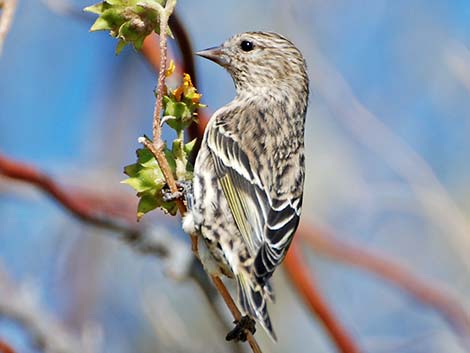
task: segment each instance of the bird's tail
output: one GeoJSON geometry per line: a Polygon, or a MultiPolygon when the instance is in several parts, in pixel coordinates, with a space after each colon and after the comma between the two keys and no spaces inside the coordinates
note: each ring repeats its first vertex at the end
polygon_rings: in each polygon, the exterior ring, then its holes
{"type": "Polygon", "coordinates": [[[266,299],[273,299],[271,287],[268,282],[265,286],[261,286],[257,281],[253,281],[248,274],[244,272],[237,274],[238,292],[238,297],[242,311],[257,320],[275,342],[277,339],[276,335],[273,329],[267,308],[267,304],[266,299]]]}

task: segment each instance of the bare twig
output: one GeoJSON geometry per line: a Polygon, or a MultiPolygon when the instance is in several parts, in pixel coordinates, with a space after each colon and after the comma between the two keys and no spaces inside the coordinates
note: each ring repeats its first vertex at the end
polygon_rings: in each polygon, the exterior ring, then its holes
{"type": "Polygon", "coordinates": [[[284,262],[284,267],[288,273],[288,278],[297,290],[299,294],[309,308],[319,319],[324,325],[332,340],[342,353],[356,353],[360,352],[354,341],[338,321],[335,316],[330,310],[328,305],[321,296],[314,282],[304,259],[298,245],[298,241],[296,238],[291,246],[284,262]]]}
{"type": "MultiPolygon", "coordinates": [[[[165,82],[165,74],[167,62],[167,37],[168,21],[176,5],[176,0],[168,0],[165,5],[164,9],[160,11],[160,63],[158,80],[157,93],[153,118],[153,136],[155,147],[160,151],[163,147],[163,142],[161,139],[161,131],[160,116],[162,105],[165,82]]],[[[174,190],[170,190],[173,192],[177,191],[176,184],[174,190]]]]}
{"type": "MultiPolygon", "coordinates": [[[[154,156],[161,170],[170,189],[173,193],[178,191],[176,183],[167,160],[164,153],[165,144],[161,137],[161,121],[160,116],[162,107],[163,97],[165,86],[165,74],[167,62],[167,36],[168,22],[169,18],[173,12],[176,5],[176,0],[168,0],[163,9],[160,5],[158,8],[160,13],[160,40],[159,44],[160,48],[160,59],[158,80],[157,87],[157,94],[153,116],[153,145],[147,138],[143,137],[139,138],[139,143],[142,143],[154,156]]],[[[181,200],[176,200],[177,206],[182,216],[186,213],[186,208],[184,204],[181,200]]],[[[195,255],[198,256],[197,247],[197,238],[193,235],[191,235],[192,248],[195,255]]]]}
{"type": "Polygon", "coordinates": [[[383,254],[379,255],[340,240],[336,239],[334,235],[327,232],[327,231],[302,224],[300,228],[298,236],[304,241],[311,246],[314,251],[337,260],[373,273],[383,279],[389,281],[403,290],[424,305],[428,305],[438,311],[450,324],[459,335],[464,338],[464,342],[467,346],[470,333],[470,316],[466,309],[459,304],[458,300],[451,295],[448,291],[426,282],[416,276],[412,272],[396,262],[388,258],[383,254]]]}
{"type": "Polygon", "coordinates": [[[56,319],[52,317],[41,308],[37,302],[30,287],[24,286],[15,286],[4,272],[0,270],[0,303],[0,316],[5,317],[21,324],[31,336],[34,345],[41,350],[47,353],[81,353],[86,351],[83,346],[82,342],[65,329],[56,319]]]}
{"type": "Polygon", "coordinates": [[[5,40],[11,26],[16,8],[17,4],[17,0],[4,0],[0,2],[0,7],[2,10],[0,20],[0,56],[1,56],[5,40]]]}

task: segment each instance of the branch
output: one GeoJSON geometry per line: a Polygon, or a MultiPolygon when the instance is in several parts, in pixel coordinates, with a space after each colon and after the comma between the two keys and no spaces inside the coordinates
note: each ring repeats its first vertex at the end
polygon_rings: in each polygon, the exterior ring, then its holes
{"type": "Polygon", "coordinates": [[[323,230],[305,225],[301,225],[298,232],[298,236],[310,246],[314,251],[339,261],[362,269],[370,272],[392,283],[413,297],[422,304],[430,306],[440,313],[456,332],[459,335],[465,339],[466,344],[470,332],[470,317],[466,310],[450,293],[430,284],[419,278],[401,265],[382,254],[378,255],[353,245],[337,239],[331,234],[323,230]]]}
{"type": "Polygon", "coordinates": [[[11,160],[0,154],[0,173],[8,177],[18,180],[26,182],[35,186],[57,201],[66,209],[81,220],[88,223],[111,230],[114,230],[126,234],[127,237],[131,239],[135,238],[138,231],[135,227],[129,226],[124,223],[118,222],[102,214],[101,215],[80,202],[80,200],[73,197],[63,188],[56,183],[48,176],[29,165],[11,160]]]}
{"type": "MultiPolygon", "coordinates": [[[[71,334],[54,318],[47,313],[38,305],[37,300],[32,293],[31,288],[26,286],[17,287],[12,283],[4,272],[0,270],[0,303],[0,316],[8,318],[22,325],[31,336],[34,346],[40,350],[49,353],[78,353],[85,352],[82,342],[71,334]]],[[[4,349],[3,352],[9,352],[4,349]]]]}
{"type": "MultiPolygon", "coordinates": [[[[160,9],[160,40],[159,44],[160,54],[160,59],[158,80],[157,87],[157,94],[153,116],[153,145],[146,137],[142,137],[137,140],[152,152],[159,166],[172,193],[176,193],[178,191],[175,180],[172,173],[168,162],[165,156],[164,151],[165,144],[161,137],[161,121],[160,117],[162,106],[166,78],[165,74],[167,62],[167,37],[168,21],[176,5],[176,0],[167,0],[165,7],[160,9]]],[[[184,204],[181,200],[176,200],[177,206],[182,216],[186,213],[186,208],[184,204]]],[[[197,238],[191,234],[192,249],[197,257],[197,238]]]]}
{"type": "MultiPolygon", "coordinates": [[[[157,88],[157,94],[153,116],[153,148],[144,142],[147,140],[139,139],[139,142],[144,144],[152,153],[155,157],[160,167],[169,187],[171,192],[177,192],[177,187],[167,160],[163,152],[164,142],[161,138],[161,124],[160,119],[165,83],[165,74],[167,62],[167,36],[168,20],[176,4],[176,0],[168,0],[165,5],[164,9],[160,11],[160,57],[159,72],[157,88]]],[[[185,213],[185,207],[181,200],[177,200],[178,209],[182,215],[185,213]]]]}
{"type": "Polygon", "coordinates": [[[330,310],[328,305],[322,297],[313,280],[307,265],[299,249],[298,240],[293,241],[284,262],[284,267],[288,273],[288,278],[296,289],[301,297],[309,308],[318,318],[324,325],[329,335],[338,348],[341,353],[359,353],[360,351],[356,346],[353,340],[342,326],[336,319],[334,315],[330,310]]]}
{"type": "Polygon", "coordinates": [[[58,184],[48,176],[29,165],[11,160],[0,154],[0,174],[10,178],[28,183],[35,186],[57,202],[69,212],[83,222],[109,230],[114,231],[105,233],[129,245],[142,254],[148,254],[166,259],[168,264],[177,264],[177,266],[168,266],[169,272],[178,274],[185,273],[190,274],[192,258],[191,252],[186,250],[186,244],[159,228],[134,225],[124,219],[121,212],[112,212],[109,208],[100,210],[100,204],[94,199],[87,198],[84,193],[80,195],[75,195],[58,184]],[[120,219],[109,217],[110,213],[121,213],[120,219]]]}
{"type": "Polygon", "coordinates": [[[2,13],[0,19],[0,56],[1,56],[4,44],[6,38],[12,23],[17,4],[17,0],[0,0],[0,9],[2,9],[2,13]]]}

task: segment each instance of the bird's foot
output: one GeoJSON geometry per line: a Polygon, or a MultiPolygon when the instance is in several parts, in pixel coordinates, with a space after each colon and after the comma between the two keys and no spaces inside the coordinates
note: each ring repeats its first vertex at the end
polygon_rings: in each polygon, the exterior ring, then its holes
{"type": "Polygon", "coordinates": [[[180,200],[188,202],[192,199],[192,182],[188,181],[176,181],[176,186],[178,187],[178,191],[174,192],[170,192],[168,185],[165,186],[162,190],[162,195],[163,201],[168,202],[177,201],[175,200],[180,200]]]}
{"type": "Polygon", "coordinates": [[[226,339],[228,341],[234,340],[243,342],[247,340],[248,333],[254,334],[256,331],[255,321],[251,317],[247,316],[244,316],[239,320],[234,321],[235,327],[227,334],[226,339]]]}
{"type": "Polygon", "coordinates": [[[174,201],[179,200],[183,201],[185,197],[184,198],[184,194],[182,191],[172,192],[165,188],[166,189],[162,189],[162,194],[163,194],[162,198],[164,202],[170,202],[174,201]]]}

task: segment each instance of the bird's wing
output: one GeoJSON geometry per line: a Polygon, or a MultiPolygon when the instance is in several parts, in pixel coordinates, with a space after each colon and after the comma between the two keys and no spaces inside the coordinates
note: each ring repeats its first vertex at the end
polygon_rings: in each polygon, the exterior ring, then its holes
{"type": "Polygon", "coordinates": [[[235,221],[240,232],[254,260],[254,270],[260,284],[264,286],[274,270],[283,259],[299,221],[301,202],[301,197],[295,198],[280,200],[271,198],[269,191],[269,186],[263,184],[258,175],[252,170],[249,159],[233,136],[220,125],[216,123],[211,126],[207,136],[207,142],[213,158],[217,175],[235,221]]]}

